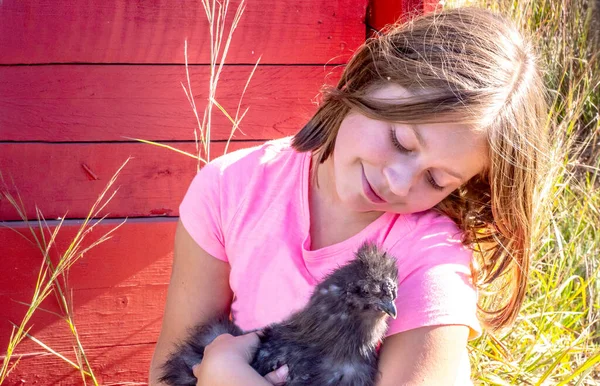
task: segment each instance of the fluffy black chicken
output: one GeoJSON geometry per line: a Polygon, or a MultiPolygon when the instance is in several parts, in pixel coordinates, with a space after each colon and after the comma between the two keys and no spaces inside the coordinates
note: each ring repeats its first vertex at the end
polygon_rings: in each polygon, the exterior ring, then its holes
{"type": "MultiPolygon", "coordinates": [[[[282,322],[265,327],[251,365],[263,376],[285,364],[289,369],[286,386],[304,385],[355,386],[374,385],[377,372],[377,346],[382,340],[387,329],[387,315],[395,318],[397,313],[394,301],[397,294],[397,268],[395,259],[372,244],[366,242],[356,253],[356,259],[330,273],[315,289],[307,305],[282,322]]],[[[195,328],[188,340],[181,344],[164,365],[161,381],[171,385],[196,385],[196,381],[191,368],[202,360],[205,347],[220,334],[227,333],[235,336],[243,334],[242,330],[226,318],[222,318],[195,328]]]]}

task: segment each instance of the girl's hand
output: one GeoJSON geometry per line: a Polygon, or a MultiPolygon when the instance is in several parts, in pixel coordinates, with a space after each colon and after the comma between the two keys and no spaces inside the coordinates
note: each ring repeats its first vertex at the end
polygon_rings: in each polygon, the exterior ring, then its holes
{"type": "Polygon", "coordinates": [[[275,371],[267,374],[263,379],[249,364],[259,343],[259,339],[257,333],[249,333],[247,334],[235,337],[228,334],[220,335],[210,344],[205,348],[204,357],[201,363],[193,367],[193,373],[198,380],[197,386],[210,385],[254,385],[258,386],[267,385],[283,385],[287,377],[287,366],[283,366],[275,371]]]}

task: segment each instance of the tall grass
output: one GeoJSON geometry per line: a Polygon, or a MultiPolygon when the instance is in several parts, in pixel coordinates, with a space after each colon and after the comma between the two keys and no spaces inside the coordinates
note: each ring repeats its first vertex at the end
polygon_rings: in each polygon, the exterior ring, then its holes
{"type": "MultiPolygon", "coordinates": [[[[21,357],[13,358],[18,345],[27,337],[49,352],[55,355],[79,371],[84,385],[88,376],[95,385],[99,385],[97,381],[80,339],[74,321],[73,299],[69,295],[67,277],[70,268],[92,248],[110,239],[112,235],[124,222],[112,228],[107,232],[88,244],[87,240],[94,229],[107,215],[99,217],[103,210],[116,194],[118,189],[109,193],[118,176],[129,160],[127,160],[115,173],[92,206],[88,214],[81,224],[75,236],[68,245],[66,249],[58,251],[59,258],[56,263],[52,261],[51,254],[58,249],[55,243],[64,221],[64,217],[52,228],[46,221],[41,211],[36,206],[37,223],[32,224],[27,217],[26,210],[20,195],[13,195],[5,181],[0,177],[3,187],[0,193],[0,198],[4,198],[14,207],[27,229],[28,234],[24,234],[13,228],[10,228],[35,245],[40,252],[41,260],[36,282],[31,284],[35,287],[30,303],[22,303],[27,307],[24,315],[19,325],[14,324],[0,369],[0,385],[4,382],[11,371],[18,363],[21,357]],[[36,311],[52,312],[42,309],[41,305],[50,294],[55,294],[61,313],[55,315],[66,322],[73,337],[75,354],[77,363],[70,360],[30,334],[31,320],[36,311]]],[[[0,226],[8,226],[1,222],[0,226]]]]}
{"type": "Polygon", "coordinates": [[[471,356],[474,367],[473,377],[478,385],[600,385],[600,338],[598,325],[600,316],[600,198],[600,125],[598,110],[600,99],[600,71],[597,32],[590,28],[597,1],[591,0],[505,0],[495,1],[475,0],[459,1],[446,1],[446,7],[470,5],[490,8],[509,16],[531,35],[537,45],[546,70],[545,76],[551,106],[547,121],[552,130],[551,168],[541,189],[535,222],[536,243],[528,293],[521,315],[510,330],[496,336],[487,334],[471,345],[471,356]]]}
{"type": "Polygon", "coordinates": [[[233,35],[238,26],[246,7],[245,0],[241,0],[234,15],[229,31],[225,34],[227,18],[230,4],[229,0],[220,1],[201,0],[203,5],[209,25],[210,44],[210,61],[209,65],[210,73],[208,85],[208,95],[201,120],[197,105],[192,90],[188,60],[188,45],[186,39],[184,47],[184,53],[186,77],[186,83],[180,82],[196,121],[194,132],[196,147],[196,154],[188,153],[169,145],[138,138],[127,138],[141,142],[168,149],[187,156],[197,159],[197,169],[211,160],[210,146],[212,139],[212,121],[213,111],[215,107],[228,119],[232,126],[225,146],[224,153],[228,151],[229,145],[236,131],[240,131],[240,125],[248,110],[248,107],[240,114],[241,104],[247,88],[260,62],[262,56],[260,56],[251,71],[239,99],[235,115],[230,114],[216,99],[216,93],[221,74],[226,61],[233,35]]]}

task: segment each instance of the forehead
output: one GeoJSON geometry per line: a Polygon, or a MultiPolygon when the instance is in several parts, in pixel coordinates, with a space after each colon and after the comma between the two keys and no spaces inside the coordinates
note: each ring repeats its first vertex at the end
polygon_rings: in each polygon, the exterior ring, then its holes
{"type": "MultiPolygon", "coordinates": [[[[438,161],[455,164],[459,169],[463,169],[467,180],[489,166],[487,133],[476,125],[458,122],[445,122],[442,123],[403,124],[412,130],[417,138],[438,161]]],[[[423,95],[427,93],[425,89],[417,93],[408,90],[394,83],[391,83],[373,90],[369,93],[372,98],[381,100],[383,102],[396,103],[415,95],[423,95]]]]}
{"type": "MultiPolygon", "coordinates": [[[[367,92],[370,98],[371,98],[390,105],[397,105],[407,101],[413,102],[414,100],[410,101],[410,98],[419,97],[427,97],[425,96],[436,94],[435,90],[431,89],[408,90],[400,85],[393,83],[389,83],[377,87],[373,87],[367,92]]],[[[463,114],[462,119],[451,116],[446,116],[440,115],[438,121],[446,123],[451,122],[457,123],[459,122],[464,122],[472,131],[481,131],[480,121],[475,119],[475,124],[473,118],[463,114]]]]}
{"type": "Polygon", "coordinates": [[[407,90],[399,85],[391,83],[385,85],[378,87],[370,91],[369,95],[373,98],[384,100],[388,100],[391,102],[397,101],[399,99],[408,98],[417,94],[413,92],[412,93],[407,90]]]}

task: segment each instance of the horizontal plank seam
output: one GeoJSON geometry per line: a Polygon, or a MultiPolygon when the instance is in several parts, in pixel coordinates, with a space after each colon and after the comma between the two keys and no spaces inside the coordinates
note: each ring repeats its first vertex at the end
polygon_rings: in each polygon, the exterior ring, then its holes
{"type": "MultiPolygon", "coordinates": [[[[84,66],[91,65],[114,66],[185,66],[185,63],[152,63],[118,62],[114,63],[90,62],[49,62],[45,63],[22,63],[4,64],[0,63],[0,67],[22,67],[45,66],[84,66]]],[[[279,67],[283,66],[288,67],[313,67],[317,66],[334,67],[347,63],[344,61],[333,61],[334,57],[332,60],[325,63],[260,63],[258,67],[279,67]]],[[[246,66],[253,66],[257,63],[228,63],[224,62],[223,67],[246,66]]],[[[203,66],[208,67],[211,63],[188,63],[189,67],[203,66]]]]}
{"type": "MultiPolygon", "coordinates": [[[[102,224],[112,225],[116,225],[124,220],[128,223],[137,223],[160,222],[166,220],[169,222],[176,222],[179,218],[179,216],[141,216],[135,217],[109,217],[102,220],[102,224]]],[[[20,220],[0,220],[0,229],[3,227],[25,227],[27,226],[25,222],[20,220]]],[[[78,218],[70,218],[63,221],[63,226],[68,225],[80,225],[86,219],[78,218]]],[[[50,226],[55,226],[59,224],[61,220],[46,219],[46,223],[50,226]]],[[[37,227],[37,219],[28,220],[30,225],[37,227]]],[[[89,221],[90,225],[100,221],[99,219],[93,219],[89,221]]]]}
{"type": "MultiPolygon", "coordinates": [[[[147,345],[155,345],[157,341],[152,341],[150,342],[143,342],[131,344],[120,344],[99,346],[87,345],[83,349],[100,349],[104,348],[125,347],[133,347],[147,345]]],[[[21,357],[26,358],[31,357],[51,355],[53,356],[55,355],[46,351],[35,351],[37,352],[21,353],[14,353],[12,357],[21,357]]],[[[3,360],[5,357],[5,355],[0,355],[0,360],[3,360]]]]}
{"type": "MultiPolygon", "coordinates": [[[[168,280],[164,282],[156,282],[141,284],[134,284],[124,285],[116,284],[111,286],[103,287],[80,287],[74,288],[67,285],[67,289],[79,292],[80,291],[105,290],[122,289],[139,288],[168,287],[169,283],[168,280]]],[[[2,295],[7,297],[11,300],[15,301],[13,297],[24,295],[30,295],[32,288],[29,290],[20,290],[13,292],[4,292],[2,295]]],[[[76,297],[72,303],[74,306],[78,306],[76,297]]],[[[42,313],[45,311],[37,310],[38,313],[42,313]]],[[[21,303],[15,303],[21,305],[21,303]]]]}
{"type": "MultiPolygon", "coordinates": [[[[7,144],[50,144],[54,145],[71,144],[142,144],[142,142],[129,140],[122,140],[108,141],[104,140],[100,141],[41,141],[43,140],[24,141],[0,140],[0,145],[7,144]]],[[[146,138],[138,138],[144,140],[162,143],[195,143],[195,140],[169,140],[146,138]]],[[[251,143],[256,142],[257,144],[272,140],[272,138],[258,139],[252,138],[254,139],[232,139],[229,143],[251,143]]],[[[211,143],[227,143],[227,140],[211,140],[211,143]]]]}

